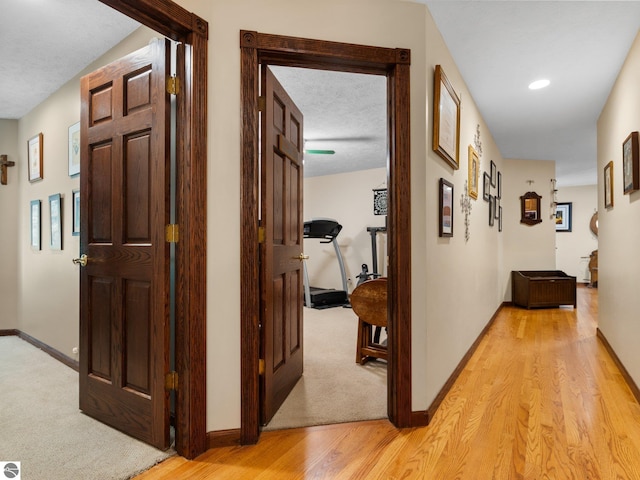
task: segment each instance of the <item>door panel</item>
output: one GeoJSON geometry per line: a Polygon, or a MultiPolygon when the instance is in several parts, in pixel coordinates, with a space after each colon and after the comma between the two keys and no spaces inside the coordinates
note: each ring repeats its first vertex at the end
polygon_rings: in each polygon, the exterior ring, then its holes
{"type": "Polygon", "coordinates": [[[266,100],[262,124],[262,146],[261,185],[262,223],[265,230],[265,241],[261,247],[261,287],[262,317],[261,354],[265,361],[265,372],[261,379],[261,423],[268,423],[302,375],[303,366],[302,319],[302,263],[299,257],[303,251],[302,193],[303,117],[299,110],[267,67],[262,68],[262,93],[266,100]]]}
{"type": "Polygon", "coordinates": [[[168,299],[169,285],[168,250],[164,237],[164,227],[169,222],[168,199],[169,163],[165,140],[168,136],[170,110],[165,85],[168,68],[168,41],[156,40],[146,47],[84,77],[81,81],[82,110],[81,117],[81,251],[87,255],[88,263],[81,271],[81,303],[80,408],[88,415],[159,448],[169,446],[169,396],[164,387],[164,378],[169,369],[169,322],[168,299]]]}

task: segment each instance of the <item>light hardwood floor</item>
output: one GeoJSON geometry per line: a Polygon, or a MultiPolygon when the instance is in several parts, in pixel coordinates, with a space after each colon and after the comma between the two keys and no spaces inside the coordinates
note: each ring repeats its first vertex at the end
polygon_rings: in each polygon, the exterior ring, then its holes
{"type": "Polygon", "coordinates": [[[397,431],[388,421],[374,421],[263,433],[258,445],[213,449],[191,462],[175,456],[140,476],[136,480],[183,479],[370,479],[497,480],[526,479],[581,480],[640,479],[640,407],[632,395],[616,365],[596,336],[597,290],[578,288],[578,308],[531,310],[507,307],[502,310],[439,408],[428,427],[397,431]]]}

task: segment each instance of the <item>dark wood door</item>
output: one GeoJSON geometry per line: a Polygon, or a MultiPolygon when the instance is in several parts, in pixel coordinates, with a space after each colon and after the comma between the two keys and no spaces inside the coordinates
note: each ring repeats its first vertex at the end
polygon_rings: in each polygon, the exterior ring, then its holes
{"type": "Polygon", "coordinates": [[[80,407],[86,414],[159,448],[169,447],[169,397],[164,387],[164,378],[169,369],[169,250],[165,242],[164,228],[168,221],[169,164],[166,144],[169,109],[165,84],[168,71],[168,42],[156,39],[150,45],[81,78],[81,251],[88,257],[80,275],[80,407]]]}
{"type": "Polygon", "coordinates": [[[261,223],[265,233],[264,241],[261,245],[261,357],[265,362],[264,373],[261,378],[261,424],[268,423],[302,375],[303,367],[302,263],[303,245],[302,193],[303,171],[303,119],[302,114],[268,68],[262,67],[262,95],[265,99],[265,107],[262,116],[261,195],[261,223]]]}

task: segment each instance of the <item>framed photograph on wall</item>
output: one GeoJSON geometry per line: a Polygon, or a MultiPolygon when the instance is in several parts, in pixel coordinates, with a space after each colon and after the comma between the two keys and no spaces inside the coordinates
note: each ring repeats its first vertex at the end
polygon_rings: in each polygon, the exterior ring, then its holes
{"type": "Polygon", "coordinates": [[[604,168],[604,200],[605,208],[612,208],[614,205],[614,198],[613,193],[614,193],[613,170],[613,161],[610,161],[604,168]]]}
{"type": "Polygon", "coordinates": [[[80,174],[80,121],[69,127],[68,132],[68,158],[69,156],[68,173],[69,176],[74,176],[80,174]]]}
{"type": "Polygon", "coordinates": [[[28,176],[29,182],[34,182],[43,179],[43,134],[41,133],[33,137],[28,140],[28,176]]]}
{"type": "Polygon", "coordinates": [[[439,237],[453,237],[453,214],[454,210],[453,206],[454,188],[453,184],[442,178],[439,180],[439,237]]]}
{"type": "Polygon", "coordinates": [[[499,206],[498,211],[498,228],[499,232],[502,232],[502,220],[503,216],[502,211],[502,206],[499,206]]]}
{"type": "Polygon", "coordinates": [[[490,194],[489,203],[489,226],[493,226],[496,214],[496,200],[495,196],[491,195],[490,194]]]}
{"type": "Polygon", "coordinates": [[[480,165],[479,158],[477,153],[473,146],[469,145],[468,150],[468,194],[471,198],[475,199],[479,198],[478,197],[479,169],[480,165]]]}
{"type": "Polygon", "coordinates": [[[435,72],[434,91],[433,114],[433,137],[432,148],[437,153],[455,169],[459,169],[459,148],[460,126],[460,101],[458,96],[451,85],[440,65],[436,65],[435,72]]]}
{"type": "Polygon", "coordinates": [[[60,194],[55,194],[50,196],[49,195],[50,218],[50,248],[53,250],[63,250],[62,241],[62,198],[60,194]]]}
{"type": "Polygon", "coordinates": [[[497,174],[497,198],[501,199],[502,197],[502,175],[500,171],[498,171],[497,174]]]}
{"type": "Polygon", "coordinates": [[[30,245],[33,250],[41,250],[41,200],[32,200],[30,203],[30,219],[31,243],[30,245]]]}
{"type": "Polygon", "coordinates": [[[73,216],[72,229],[72,236],[80,236],[80,190],[72,190],[72,212],[73,216]]]}
{"type": "Polygon", "coordinates": [[[566,203],[558,203],[556,207],[556,232],[572,232],[572,202],[568,202],[566,203]]]}
{"type": "Polygon", "coordinates": [[[490,177],[488,173],[484,171],[483,176],[483,200],[488,201],[489,201],[490,191],[491,188],[490,183],[490,177]]]}
{"type": "Polygon", "coordinates": [[[623,178],[624,194],[630,193],[640,189],[640,167],[638,139],[638,131],[631,133],[625,140],[623,144],[623,178]]]}
{"type": "Polygon", "coordinates": [[[495,163],[492,159],[490,162],[490,170],[491,186],[495,188],[497,183],[497,168],[495,163]]]}

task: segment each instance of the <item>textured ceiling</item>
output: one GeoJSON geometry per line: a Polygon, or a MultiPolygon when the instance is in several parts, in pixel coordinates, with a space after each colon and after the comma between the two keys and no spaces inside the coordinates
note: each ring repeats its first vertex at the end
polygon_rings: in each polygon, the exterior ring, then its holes
{"type": "MultiPolygon", "coordinates": [[[[414,0],[427,4],[504,158],[556,160],[559,185],[592,184],[596,182],[596,124],[598,116],[640,25],[640,1],[496,1],[414,0]],[[535,92],[526,89],[530,82],[543,76],[552,80],[549,88],[535,92]]],[[[103,53],[135,29],[137,24],[95,0],[1,0],[0,29],[0,118],[20,118],[103,53]]],[[[305,155],[305,166],[308,176],[386,166],[385,81],[379,77],[307,70],[274,68],[276,74],[305,115],[307,148],[336,150],[336,155],[305,155]]]]}
{"type": "Polygon", "coordinates": [[[1,0],[0,13],[0,83],[0,119],[19,119],[52,94],[94,60],[114,46],[140,25],[96,0],[1,0]]]}

